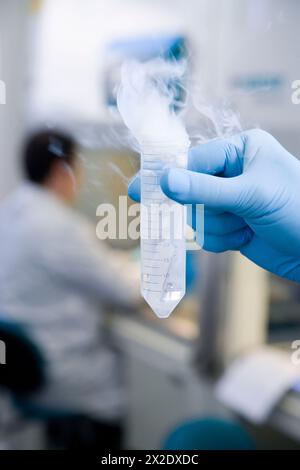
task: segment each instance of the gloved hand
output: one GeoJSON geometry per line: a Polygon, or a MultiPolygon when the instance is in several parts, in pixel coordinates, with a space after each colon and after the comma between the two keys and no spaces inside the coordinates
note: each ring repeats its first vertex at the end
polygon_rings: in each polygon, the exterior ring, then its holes
{"type": "MultiPolygon", "coordinates": [[[[240,250],[242,254],[260,266],[277,275],[300,282],[300,162],[290,154],[269,134],[260,130],[251,130],[225,140],[215,140],[190,149],[188,170],[180,169],[167,169],[161,179],[161,187],[167,196],[183,204],[205,204],[205,218],[204,249],[214,252],[221,252],[229,250],[240,250]]],[[[129,187],[129,194],[135,201],[139,199],[140,184],[138,175],[129,187]]]]}

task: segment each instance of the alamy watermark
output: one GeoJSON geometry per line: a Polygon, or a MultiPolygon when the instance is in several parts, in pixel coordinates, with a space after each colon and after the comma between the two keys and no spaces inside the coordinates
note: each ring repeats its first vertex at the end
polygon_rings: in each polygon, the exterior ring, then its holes
{"type": "Polygon", "coordinates": [[[294,80],[292,83],[291,87],[293,91],[291,96],[291,100],[293,104],[298,105],[300,104],[300,80],[294,80]]]}
{"type": "Polygon", "coordinates": [[[153,203],[145,205],[136,203],[128,206],[128,200],[126,196],[119,196],[118,207],[109,203],[100,204],[97,208],[96,212],[96,216],[100,218],[96,227],[96,234],[98,239],[103,240],[138,240],[138,239],[159,241],[164,240],[169,240],[173,241],[185,239],[187,250],[194,250],[199,249],[203,246],[204,240],[204,206],[201,204],[193,206],[189,205],[184,206],[166,202],[153,203]],[[187,228],[187,222],[194,227],[195,231],[191,229],[187,228]],[[141,220],[142,222],[142,232],[141,229],[141,220]]]}
{"type": "Polygon", "coordinates": [[[300,365],[300,340],[295,340],[291,345],[291,349],[295,350],[294,351],[291,355],[291,361],[293,365],[298,366],[300,365]]]}
{"type": "Polygon", "coordinates": [[[6,345],[4,341],[0,340],[0,365],[5,365],[6,363],[6,345]]]}
{"type": "Polygon", "coordinates": [[[6,103],[6,85],[4,81],[2,80],[0,80],[0,105],[5,105],[6,103]]]}

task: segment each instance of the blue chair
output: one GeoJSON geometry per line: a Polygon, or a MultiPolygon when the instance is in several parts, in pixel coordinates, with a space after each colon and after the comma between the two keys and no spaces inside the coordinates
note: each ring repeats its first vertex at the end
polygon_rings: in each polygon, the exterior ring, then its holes
{"type": "Polygon", "coordinates": [[[39,390],[43,385],[45,381],[45,361],[39,348],[35,345],[26,331],[20,324],[6,319],[0,319],[0,340],[5,344],[6,359],[6,363],[1,365],[0,374],[0,387],[5,389],[14,396],[25,399],[33,393],[39,390]]]}
{"type": "MultiPolygon", "coordinates": [[[[50,423],[71,419],[79,419],[79,415],[69,410],[57,409],[36,405],[33,398],[34,394],[39,392],[43,388],[47,382],[47,372],[46,362],[42,352],[32,340],[26,328],[16,322],[6,319],[0,319],[0,340],[5,344],[6,359],[5,364],[0,365],[0,387],[10,395],[13,403],[20,417],[26,420],[37,420],[41,422],[46,426],[50,423]]],[[[65,430],[63,438],[67,438],[67,433],[65,430]]],[[[69,426],[62,425],[64,430],[69,426]]]]}
{"type": "Polygon", "coordinates": [[[224,420],[213,418],[205,418],[196,420],[188,421],[180,425],[170,433],[166,440],[163,448],[166,450],[255,450],[255,444],[250,436],[239,424],[224,420]]]}

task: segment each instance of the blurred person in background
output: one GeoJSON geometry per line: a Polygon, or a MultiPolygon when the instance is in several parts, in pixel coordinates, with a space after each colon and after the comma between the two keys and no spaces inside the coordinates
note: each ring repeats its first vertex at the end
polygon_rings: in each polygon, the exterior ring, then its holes
{"type": "Polygon", "coordinates": [[[81,170],[75,144],[71,137],[56,131],[45,131],[34,134],[27,142],[24,150],[23,163],[27,181],[2,203],[0,210],[0,313],[29,328],[32,338],[40,347],[47,361],[48,382],[41,392],[34,397],[35,403],[70,411],[87,417],[91,439],[90,444],[99,447],[116,448],[120,446],[126,398],[123,385],[119,358],[104,329],[104,314],[106,306],[118,306],[122,309],[137,306],[139,295],[137,278],[134,271],[130,280],[130,269],[122,264],[119,257],[102,243],[96,240],[95,229],[69,207],[76,199],[81,179],[81,170]]]}

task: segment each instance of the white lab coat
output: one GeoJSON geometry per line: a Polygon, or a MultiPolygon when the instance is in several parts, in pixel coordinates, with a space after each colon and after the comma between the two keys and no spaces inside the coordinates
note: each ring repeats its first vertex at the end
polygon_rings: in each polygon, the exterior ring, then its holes
{"type": "Polygon", "coordinates": [[[137,273],[120,264],[120,258],[95,239],[95,229],[48,191],[36,185],[25,184],[0,205],[0,315],[5,315],[29,327],[33,338],[42,349],[47,360],[49,381],[43,392],[39,392],[34,399],[37,403],[86,413],[102,419],[112,420],[117,419],[122,415],[124,403],[124,390],[122,386],[119,360],[107,338],[103,326],[103,307],[104,303],[125,306],[134,305],[138,298],[137,273]]]}

